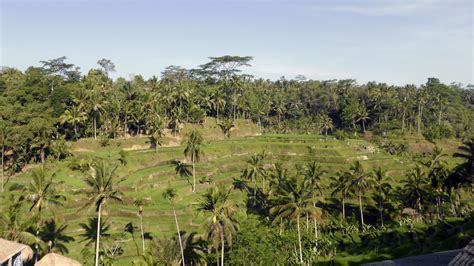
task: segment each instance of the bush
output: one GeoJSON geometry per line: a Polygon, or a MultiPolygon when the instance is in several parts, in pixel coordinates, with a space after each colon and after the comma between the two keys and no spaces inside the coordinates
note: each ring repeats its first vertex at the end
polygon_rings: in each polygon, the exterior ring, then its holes
{"type": "Polygon", "coordinates": [[[434,125],[427,129],[423,134],[423,135],[428,141],[432,142],[439,139],[449,138],[453,136],[453,131],[450,127],[443,125],[434,125]]]}
{"type": "Polygon", "coordinates": [[[395,143],[392,141],[389,141],[379,144],[379,146],[390,154],[393,155],[400,155],[405,153],[408,151],[408,147],[409,147],[407,143],[395,143]]]}
{"type": "Polygon", "coordinates": [[[348,138],[348,134],[345,131],[341,130],[336,130],[334,134],[335,138],[339,140],[345,140],[348,138]]]}
{"type": "Polygon", "coordinates": [[[106,147],[110,145],[110,138],[109,140],[108,136],[104,135],[101,135],[99,139],[99,143],[101,147],[106,147]]]}
{"type": "Polygon", "coordinates": [[[78,171],[85,172],[90,169],[90,168],[93,164],[93,161],[89,159],[82,159],[74,158],[68,165],[69,169],[70,169],[74,171],[78,171]]]}

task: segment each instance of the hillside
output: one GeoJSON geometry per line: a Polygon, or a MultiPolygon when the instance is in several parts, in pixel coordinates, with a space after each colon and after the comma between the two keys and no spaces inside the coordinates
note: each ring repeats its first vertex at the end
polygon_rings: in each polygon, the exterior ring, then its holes
{"type": "MultiPolygon", "coordinates": [[[[132,222],[134,226],[138,225],[137,207],[133,206],[133,199],[144,198],[148,203],[144,209],[143,220],[145,231],[158,236],[175,234],[174,220],[170,205],[161,195],[166,188],[171,187],[177,189],[176,207],[181,230],[189,232],[193,231],[202,232],[201,223],[203,218],[193,212],[194,206],[201,194],[214,183],[221,183],[231,187],[233,177],[239,177],[249,157],[264,150],[267,154],[266,167],[270,168],[272,163],[281,162],[293,171],[295,164],[302,164],[314,160],[331,174],[347,169],[351,162],[358,160],[368,169],[380,167],[387,169],[389,175],[395,177],[394,184],[402,178],[406,170],[414,165],[408,156],[394,156],[378,148],[373,143],[360,139],[337,140],[332,137],[313,135],[260,134],[256,126],[243,120],[239,120],[229,139],[225,139],[213,119],[208,119],[204,126],[192,126],[202,131],[205,139],[204,160],[196,164],[196,174],[199,181],[196,193],[192,193],[189,180],[176,175],[172,161],[183,160],[183,147],[179,145],[182,137],[166,134],[163,147],[159,148],[157,153],[150,149],[145,136],[110,141],[109,146],[102,147],[97,140],[85,139],[71,143],[72,156],[62,162],[50,161],[46,164],[47,171],[55,174],[54,180],[62,183],[59,188],[69,199],[64,209],[58,208],[54,215],[58,220],[69,224],[68,233],[80,241],[82,230],[79,224],[87,222],[87,217],[95,217],[93,210],[79,210],[85,203],[83,197],[75,193],[85,186],[83,182],[84,172],[70,170],[70,162],[85,161],[98,157],[119,165],[120,150],[125,150],[127,154],[127,165],[118,166],[117,175],[125,179],[119,186],[125,195],[123,203],[110,203],[104,212],[105,219],[111,226],[111,232],[121,232],[128,223],[132,222]]],[[[417,139],[408,139],[410,147],[418,152],[430,151],[433,146],[429,142],[417,139]]],[[[136,256],[136,244],[139,239],[138,231],[135,240],[128,238],[125,245],[123,258],[136,256]]],[[[79,259],[84,243],[76,241],[68,245],[71,257],[79,259]]],[[[24,184],[29,182],[29,172],[11,178],[9,185],[16,183],[24,184]]],[[[458,142],[445,141],[438,144],[451,154],[458,142]]],[[[236,192],[233,196],[236,203],[243,204],[244,195],[236,192]]],[[[192,128],[186,126],[181,133],[184,134],[192,128]]],[[[326,185],[328,180],[322,180],[326,185]]]]}

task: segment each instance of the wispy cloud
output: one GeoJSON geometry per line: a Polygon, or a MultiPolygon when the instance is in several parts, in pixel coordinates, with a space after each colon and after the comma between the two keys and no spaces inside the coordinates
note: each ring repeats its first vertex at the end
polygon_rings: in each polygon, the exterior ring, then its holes
{"type": "Polygon", "coordinates": [[[472,8],[472,2],[469,0],[454,0],[448,1],[444,0],[361,0],[357,1],[332,1],[328,2],[324,1],[317,1],[312,5],[312,9],[340,12],[352,13],[362,15],[378,16],[399,15],[408,15],[429,12],[433,11],[433,9],[443,10],[443,8],[460,6],[463,8],[472,8]]]}

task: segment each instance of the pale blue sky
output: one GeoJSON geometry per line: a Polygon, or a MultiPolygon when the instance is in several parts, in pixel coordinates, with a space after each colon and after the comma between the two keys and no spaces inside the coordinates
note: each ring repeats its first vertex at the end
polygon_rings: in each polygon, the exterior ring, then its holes
{"type": "Polygon", "coordinates": [[[299,73],[313,79],[354,78],[360,83],[374,80],[391,84],[422,84],[428,77],[435,76],[447,83],[453,82],[474,83],[473,72],[474,37],[472,0],[360,0],[356,1],[262,0],[180,0],[174,1],[128,0],[43,0],[1,0],[1,50],[0,65],[17,67],[23,70],[30,65],[39,65],[39,61],[64,56],[68,56],[68,61],[81,67],[82,73],[95,66],[97,60],[103,57],[111,59],[116,64],[117,72],[112,75],[128,77],[132,73],[141,74],[146,78],[158,74],[167,66],[173,64],[191,68],[207,62],[207,57],[229,54],[256,57],[251,66],[244,71],[259,77],[276,79],[283,75],[290,79],[299,73]]]}

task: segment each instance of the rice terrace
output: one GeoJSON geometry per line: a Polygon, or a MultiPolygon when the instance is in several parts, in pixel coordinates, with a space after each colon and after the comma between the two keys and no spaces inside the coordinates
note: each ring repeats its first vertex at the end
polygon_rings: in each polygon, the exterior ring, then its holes
{"type": "Polygon", "coordinates": [[[0,137],[1,163],[0,212],[0,265],[403,265],[474,265],[474,89],[469,41],[466,37],[472,29],[472,2],[457,0],[451,5],[436,1],[341,1],[337,3],[322,1],[176,1],[29,1],[6,1],[1,2],[0,137]],[[445,40],[433,39],[429,32],[465,40],[454,48],[445,40]],[[449,14],[442,23],[430,14],[449,14]],[[347,39],[338,33],[351,37],[346,48],[339,45],[347,39]],[[318,26],[325,21],[333,22],[327,29],[318,26]],[[25,41],[25,33],[36,39],[25,41]]]}

